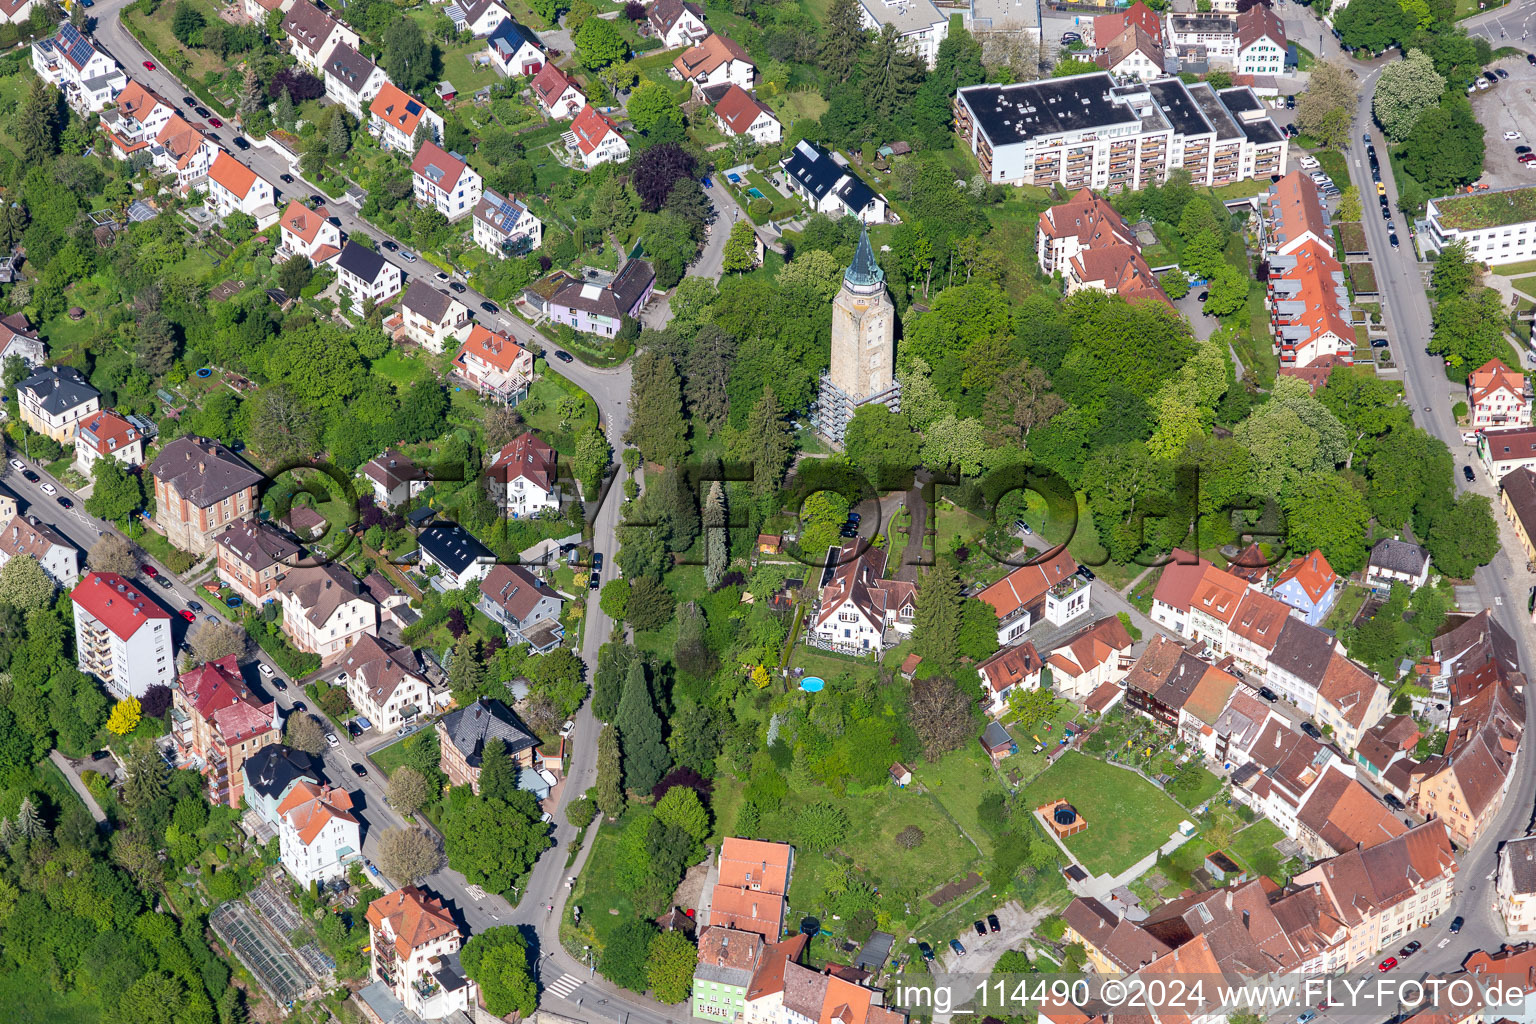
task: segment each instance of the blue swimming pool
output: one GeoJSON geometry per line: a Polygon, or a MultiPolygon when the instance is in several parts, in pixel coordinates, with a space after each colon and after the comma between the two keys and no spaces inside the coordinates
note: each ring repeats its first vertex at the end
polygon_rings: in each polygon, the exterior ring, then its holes
{"type": "Polygon", "coordinates": [[[801,680],[800,687],[803,691],[814,693],[822,690],[825,684],[824,680],[820,677],[810,676],[801,680]]]}
{"type": "Polygon", "coordinates": [[[747,190],[747,194],[755,199],[756,198],[764,198],[764,194],[756,187],[749,187],[747,190]]]}

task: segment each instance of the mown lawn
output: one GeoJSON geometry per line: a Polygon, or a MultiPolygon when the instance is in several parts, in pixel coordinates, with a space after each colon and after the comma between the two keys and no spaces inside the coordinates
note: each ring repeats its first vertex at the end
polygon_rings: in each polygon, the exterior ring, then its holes
{"type": "Polygon", "coordinates": [[[1072,803],[1088,823],[1088,828],[1065,841],[1068,848],[1093,874],[1117,874],[1163,845],[1187,814],[1178,804],[1140,776],[1073,750],[1065,755],[1022,793],[1022,805],[1032,809],[1062,798],[1072,803]]]}
{"type": "Polygon", "coordinates": [[[1280,877],[1281,857],[1273,845],[1286,837],[1278,826],[1266,819],[1262,819],[1235,834],[1228,845],[1227,852],[1255,873],[1266,875],[1283,884],[1285,879],[1280,877]]]}

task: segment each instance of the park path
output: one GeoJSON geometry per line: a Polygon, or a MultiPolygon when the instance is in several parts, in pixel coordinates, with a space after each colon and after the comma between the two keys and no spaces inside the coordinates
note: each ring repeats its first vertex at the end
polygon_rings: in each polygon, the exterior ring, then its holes
{"type": "Polygon", "coordinates": [[[99,826],[107,824],[107,817],[102,809],[81,779],[72,763],[55,748],[50,753],[50,758],[61,771],[70,785],[81,799],[99,826]]]}

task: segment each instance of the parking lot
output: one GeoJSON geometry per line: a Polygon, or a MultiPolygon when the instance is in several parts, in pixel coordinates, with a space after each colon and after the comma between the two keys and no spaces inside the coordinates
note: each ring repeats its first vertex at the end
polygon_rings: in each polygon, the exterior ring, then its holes
{"type": "Polygon", "coordinates": [[[1536,163],[1522,164],[1517,160],[1516,146],[1536,146],[1530,139],[1536,136],[1536,69],[1522,55],[1499,60],[1489,67],[1508,73],[1498,83],[1471,96],[1472,105],[1478,119],[1484,127],[1486,148],[1485,173],[1481,181],[1494,188],[1536,184],[1536,163]],[[1504,140],[1504,134],[1510,131],[1523,133],[1520,140],[1504,140]]]}

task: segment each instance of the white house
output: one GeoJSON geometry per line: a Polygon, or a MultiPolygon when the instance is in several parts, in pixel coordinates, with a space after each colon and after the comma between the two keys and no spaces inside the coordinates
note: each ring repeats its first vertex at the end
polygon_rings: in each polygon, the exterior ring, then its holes
{"type": "Polygon", "coordinates": [[[1366,581],[1371,584],[1389,587],[1394,583],[1405,583],[1410,590],[1416,590],[1428,581],[1430,565],[1430,554],[1422,546],[1388,537],[1378,542],[1371,550],[1366,567],[1366,581]]]}
{"type": "Polygon", "coordinates": [[[995,718],[1007,712],[1011,695],[1017,690],[1033,690],[1041,688],[1043,661],[1033,643],[1026,641],[1020,644],[1004,647],[977,665],[977,670],[982,680],[987,704],[985,709],[990,716],[995,718]]]}
{"type": "Polygon", "coordinates": [[[1109,41],[1094,58],[1098,66],[1108,71],[1118,82],[1133,79],[1145,82],[1161,77],[1165,74],[1163,49],[1160,43],[1160,36],[1153,36],[1139,25],[1128,21],[1120,34],[1109,41]]]}
{"type": "Polygon", "coordinates": [[[341,229],[331,221],[329,211],[323,206],[311,209],[292,199],[280,218],[280,255],[303,255],[316,267],[340,254],[342,246],[341,229]]]}
{"type": "Polygon", "coordinates": [[[217,215],[222,218],[236,212],[244,213],[255,218],[258,230],[267,227],[278,220],[278,211],[275,205],[275,190],[271,183],[221,149],[211,164],[208,176],[208,189],[209,201],[217,215]]]}
{"type": "Polygon", "coordinates": [[[126,466],[141,465],[144,460],[144,440],[137,428],[113,410],[100,410],[77,423],[74,445],[77,463],[89,479],[96,460],[103,457],[115,458],[126,466]]]}
{"type": "Polygon", "coordinates": [[[555,451],[531,432],[515,438],[494,455],[485,472],[497,484],[506,514],[515,518],[559,510],[560,498],[555,451]]]}
{"type": "Polygon", "coordinates": [[[364,636],[341,659],[343,670],[337,680],[344,683],[353,706],[379,730],[384,733],[396,730],[430,711],[430,689],[420,670],[415,652],[372,636],[364,636]]]}
{"type": "Polygon", "coordinates": [[[915,585],[907,581],[883,579],[887,552],[871,547],[859,550],[864,542],[853,538],[838,550],[834,577],[823,589],[808,628],[809,637],[819,646],[845,653],[879,652],[893,645],[914,629],[916,603],[915,585]]]}
{"type": "Polygon", "coordinates": [[[29,368],[34,369],[46,361],[48,349],[24,313],[14,313],[0,318],[0,368],[12,357],[20,358],[29,368]]]}
{"type": "Polygon", "coordinates": [[[420,567],[427,572],[433,586],[441,590],[457,589],[486,577],[495,563],[495,555],[461,526],[455,523],[436,522],[423,529],[419,535],[420,567]]]}
{"type": "Polygon", "coordinates": [[[1236,51],[1234,61],[1235,74],[1257,76],[1278,76],[1284,74],[1288,42],[1283,23],[1268,4],[1254,4],[1247,10],[1236,14],[1236,51]]]}
{"type": "Polygon", "coordinates": [[[557,66],[548,61],[536,74],[530,84],[542,112],[551,119],[560,120],[571,118],[586,105],[586,97],[557,66]]]}
{"type": "Polygon", "coordinates": [[[282,612],[282,630],[298,650],[320,655],[322,659],[329,660],[353,645],[363,635],[377,635],[379,608],[373,597],[351,573],[335,565],[291,568],[279,583],[277,592],[282,612]]]}
{"type": "Polygon", "coordinates": [[[0,22],[15,24],[25,22],[29,19],[35,0],[0,0],[0,22]]]}
{"type": "Polygon", "coordinates": [[[1031,627],[1041,620],[1060,626],[1089,612],[1091,583],[1078,574],[1079,566],[1068,552],[1063,548],[1050,558],[1017,567],[1001,580],[977,593],[978,599],[992,606],[998,620],[998,640],[1005,645],[1018,642],[1031,627]]]}
{"type": "Polygon", "coordinates": [[[628,143],[619,132],[612,120],[589,104],[581,110],[573,120],[570,129],[564,136],[567,146],[577,152],[584,166],[589,170],[603,163],[612,162],[623,162],[628,160],[630,151],[628,143]]]}
{"type": "Polygon", "coordinates": [[[471,215],[481,198],[484,179],[457,154],[447,152],[434,142],[424,142],[416,153],[411,166],[414,198],[418,205],[435,208],[451,222],[471,215]]]}
{"type": "Polygon", "coordinates": [[[296,0],[243,0],[242,8],[248,20],[259,25],[264,25],[267,17],[271,11],[280,11],[286,14],[296,0]]]}
{"type": "Polygon", "coordinates": [[[1498,358],[1494,358],[1470,374],[1467,383],[1469,403],[1469,424],[1473,430],[1492,428],[1515,427],[1529,427],[1531,423],[1531,400],[1524,375],[1511,369],[1498,358]]]}
{"type": "Polygon", "coordinates": [[[422,102],[407,94],[387,80],[369,106],[369,131],[386,150],[397,150],[414,154],[417,129],[425,122],[432,140],[442,140],[444,129],[443,119],[422,102]]]}
{"type": "Polygon", "coordinates": [[[402,335],[436,354],[442,354],[449,341],[457,343],[467,337],[472,321],[469,307],[449,293],[433,286],[423,279],[418,278],[412,281],[400,300],[400,313],[403,323],[401,330],[402,335]]]}
{"type": "Polygon", "coordinates": [[[449,4],[448,13],[459,31],[469,30],[476,38],[483,38],[491,34],[498,26],[512,18],[509,8],[499,0],[461,0],[449,4]]]}
{"type": "Polygon", "coordinates": [[[542,243],[542,222],[523,202],[514,198],[504,197],[486,188],[473,212],[472,231],[474,242],[485,251],[502,259],[510,255],[521,255],[538,248],[542,243]]]}
{"type": "Polygon", "coordinates": [[[31,49],[33,69],[40,78],[59,89],[70,107],[82,116],[104,110],[127,85],[128,78],[116,61],[96,46],[93,40],[68,22],[64,22],[55,36],[44,38],[33,43],[31,49]]]}
{"type": "Polygon", "coordinates": [[[540,40],[534,33],[515,20],[507,17],[490,32],[487,39],[487,55],[492,65],[506,77],[528,77],[537,75],[546,63],[547,59],[540,40]]]}
{"type": "Polygon", "coordinates": [[[294,880],[304,886],[346,876],[349,865],[361,859],[360,823],[352,812],[352,800],[346,791],[303,781],[296,783],[278,806],[280,860],[294,880]]]}
{"type": "Polygon", "coordinates": [[[142,592],[136,583],[115,573],[90,572],[71,593],[78,669],[96,677],[118,695],[142,696],[151,686],[171,686],[175,679],[175,653],[170,613],[142,592]]]}
{"type": "Polygon", "coordinates": [[[1485,468],[1496,484],[1515,469],[1526,468],[1536,470],[1536,430],[1529,427],[1506,427],[1502,428],[1485,428],[1477,436],[1477,452],[1485,468]]]}
{"type": "Polygon", "coordinates": [[[867,184],[853,173],[839,156],[808,140],[803,140],[781,161],[785,174],[785,180],[792,191],[799,195],[816,211],[826,214],[835,220],[845,216],[853,216],[865,225],[881,223],[886,219],[886,201],[867,184]]]}
{"type": "Polygon", "coordinates": [[[175,108],[166,100],[131,78],[115,99],[113,107],[101,112],[100,123],[111,144],[113,156],[126,161],[134,154],[148,148],[175,112],[175,108]]]}
{"type": "Polygon", "coordinates": [[[376,505],[386,508],[392,508],[405,503],[419,494],[429,483],[426,473],[405,455],[397,451],[390,450],[371,460],[363,466],[360,472],[371,484],[376,505]]]}
{"type": "Polygon", "coordinates": [[[647,17],[654,37],[662,41],[666,48],[672,49],[696,44],[709,34],[702,9],[696,5],[685,0],[657,0],[648,10],[647,17]]]}
{"type": "Polygon", "coordinates": [[[1043,658],[1045,667],[1049,670],[1053,690],[1057,695],[1076,702],[1082,702],[1106,683],[1119,684],[1128,673],[1134,660],[1131,654],[1133,639],[1118,617],[1108,616],[1070,636],[1043,658]]]}
{"type": "Polygon", "coordinates": [[[713,112],[717,125],[723,133],[729,136],[747,136],[760,146],[778,145],[782,138],[782,125],[770,108],[740,86],[731,84],[714,106],[713,112]]]}
{"type": "Polygon", "coordinates": [[[712,33],[699,43],[683,51],[673,62],[672,77],[692,83],[696,91],[715,85],[734,84],[748,89],[752,87],[755,67],[745,50],[733,40],[717,33],[712,33]]]}
{"type": "Polygon", "coordinates": [[[350,44],[343,42],[333,47],[323,67],[326,98],[341,106],[359,120],[364,120],[366,109],[389,79],[383,69],[360,53],[350,44]]]}
{"type": "Polygon", "coordinates": [[[355,49],[360,46],[361,40],[357,33],[308,0],[296,0],[283,19],[282,29],[290,43],[290,52],[301,66],[318,76],[323,75],[325,63],[336,45],[345,44],[355,49]]]}
{"type": "Polygon", "coordinates": [[[149,148],[152,163],[157,173],[175,176],[177,186],[184,191],[195,181],[207,175],[215,158],[222,150],[179,115],[172,115],[149,148]]]}
{"type": "Polygon", "coordinates": [[[939,46],[948,35],[949,14],[938,10],[931,0],[859,0],[860,21],[864,28],[879,33],[885,25],[893,26],[899,39],[906,48],[921,58],[927,67],[932,68],[935,64],[939,46]]]}
{"type": "Polygon", "coordinates": [[[79,552],[67,539],[36,517],[16,514],[0,528],[0,568],[13,557],[24,555],[33,558],[56,584],[62,587],[73,587],[79,578],[79,552]]]}
{"type": "Polygon", "coordinates": [[[476,323],[454,359],[455,371],[482,395],[495,398],[507,404],[516,404],[525,398],[533,375],[533,354],[505,334],[491,331],[476,323]]]}
{"type": "Polygon", "coordinates": [[[345,244],[336,260],[339,287],[350,293],[355,303],[382,302],[398,294],[402,288],[403,278],[401,270],[378,253],[349,240],[345,244]]]}
{"type": "Polygon", "coordinates": [[[564,637],[559,618],[563,602],[558,593],[526,567],[519,565],[498,565],[480,582],[477,608],[507,631],[509,644],[528,643],[536,653],[546,653],[558,646],[564,637]]]}
{"type": "Polygon", "coordinates": [[[20,417],[26,425],[64,445],[72,445],[77,424],[100,409],[100,392],[91,387],[79,370],[71,366],[43,366],[17,384],[20,417]]]}

